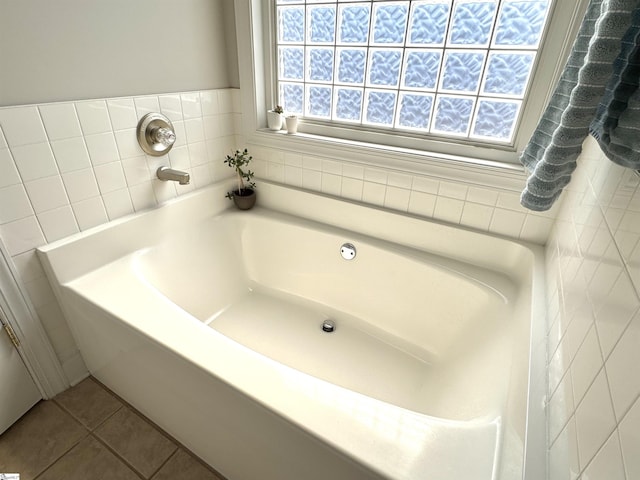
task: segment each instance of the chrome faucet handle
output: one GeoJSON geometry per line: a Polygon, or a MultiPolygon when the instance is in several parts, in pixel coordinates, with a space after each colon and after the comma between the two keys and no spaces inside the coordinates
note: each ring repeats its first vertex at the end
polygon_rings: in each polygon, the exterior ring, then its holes
{"type": "Polygon", "coordinates": [[[170,120],[165,116],[159,113],[149,113],[142,117],[138,124],[136,133],[139,145],[146,154],[154,156],[161,156],[166,154],[170,151],[176,140],[176,135],[170,120]]]}
{"type": "Polygon", "coordinates": [[[176,136],[174,132],[169,128],[165,127],[161,127],[154,130],[152,134],[152,137],[156,142],[160,143],[166,147],[170,147],[174,144],[176,140],[176,136]]]}

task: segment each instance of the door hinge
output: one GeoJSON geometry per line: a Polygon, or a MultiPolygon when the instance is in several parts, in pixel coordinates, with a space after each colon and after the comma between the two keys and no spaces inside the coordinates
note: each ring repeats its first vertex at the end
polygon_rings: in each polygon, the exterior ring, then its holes
{"type": "Polygon", "coordinates": [[[10,340],[17,350],[20,346],[20,342],[14,331],[11,326],[7,323],[6,324],[1,322],[0,322],[4,327],[7,334],[10,340]]]}

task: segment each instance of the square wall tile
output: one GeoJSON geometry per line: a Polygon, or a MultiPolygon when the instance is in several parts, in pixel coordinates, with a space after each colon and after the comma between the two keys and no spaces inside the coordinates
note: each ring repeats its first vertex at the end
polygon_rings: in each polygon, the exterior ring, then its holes
{"type": "Polygon", "coordinates": [[[199,92],[188,92],[180,95],[183,115],[185,119],[197,118],[202,116],[202,110],[199,92]]]}
{"type": "Polygon", "coordinates": [[[465,200],[467,193],[468,188],[466,185],[450,182],[441,181],[439,185],[438,195],[450,198],[461,200],[465,200]]]}
{"type": "Polygon", "coordinates": [[[368,181],[364,181],[363,186],[362,201],[374,205],[383,206],[385,198],[386,190],[386,185],[378,183],[368,181]]]}
{"type": "Polygon", "coordinates": [[[26,106],[22,107],[0,108],[0,124],[7,142],[10,147],[15,147],[24,145],[41,143],[47,141],[47,137],[45,131],[38,109],[34,106],[26,106]]]}
{"type": "Polygon", "coordinates": [[[90,167],[91,163],[84,139],[80,137],[50,142],[60,172],[65,173],[90,167]]]}
{"type": "Polygon", "coordinates": [[[40,213],[49,210],[64,206],[70,204],[61,178],[58,174],[54,176],[48,177],[27,182],[24,184],[34,209],[36,213],[40,213]]]}
{"type": "Polygon", "coordinates": [[[123,169],[128,186],[137,185],[151,180],[151,175],[146,160],[146,156],[140,156],[136,157],[128,158],[122,160],[123,169]]]}
{"type": "Polygon", "coordinates": [[[170,95],[161,95],[157,98],[159,98],[160,109],[161,113],[167,117],[171,122],[183,120],[181,100],[179,94],[172,94],[170,95]]]}
{"type": "Polygon", "coordinates": [[[203,142],[205,139],[204,127],[202,117],[195,118],[187,119],[184,122],[184,124],[186,133],[187,141],[190,144],[198,142],[203,142]]]}
{"type": "Polygon", "coordinates": [[[433,217],[437,196],[432,194],[422,192],[415,190],[413,190],[410,195],[408,212],[426,217],[433,217]]]}
{"type": "Polygon", "coordinates": [[[126,187],[126,182],[121,162],[117,161],[106,164],[97,166],[94,169],[95,174],[98,185],[101,192],[103,194],[124,188],[126,187]]]}
{"type": "Polygon", "coordinates": [[[94,197],[89,199],[73,203],[72,208],[81,231],[106,223],[108,219],[104,205],[101,197],[94,197]]]}
{"type": "Polygon", "coordinates": [[[154,192],[152,187],[151,180],[146,181],[129,187],[129,190],[133,206],[136,212],[155,206],[157,203],[154,192]]]}
{"type": "Polygon", "coordinates": [[[111,132],[101,134],[85,136],[85,139],[91,162],[95,166],[104,164],[116,161],[120,159],[113,132],[111,132]]]}
{"type": "Polygon", "coordinates": [[[4,149],[0,148],[0,188],[21,183],[21,179],[10,152],[9,149],[4,149]]]}
{"type": "Polygon", "coordinates": [[[50,243],[68,236],[79,232],[79,228],[70,205],[67,205],[60,208],[46,211],[36,216],[44,234],[47,242],[50,243]]]}
{"type": "Polygon", "coordinates": [[[411,194],[410,190],[403,188],[391,186],[387,185],[386,190],[384,204],[385,207],[395,210],[405,212],[409,209],[410,194],[411,194]]]}
{"type": "Polygon", "coordinates": [[[75,102],[76,109],[80,122],[82,130],[84,135],[89,135],[103,133],[111,131],[112,129],[106,102],[103,100],[94,100],[92,101],[87,101],[75,102]]]}
{"type": "Polygon", "coordinates": [[[303,169],[301,168],[285,165],[284,170],[284,176],[285,176],[284,180],[285,184],[297,187],[302,187],[303,183],[303,169]]]}
{"type": "Polygon", "coordinates": [[[640,364],[640,315],[637,314],[624,333],[605,364],[611,388],[611,394],[617,419],[621,419],[638,397],[640,394],[640,375],[632,374],[629,366],[636,366],[640,364]]]}
{"type": "Polygon", "coordinates": [[[321,177],[322,187],[322,192],[331,195],[338,196],[341,194],[342,186],[342,178],[340,175],[336,175],[328,173],[322,173],[322,179],[321,177]]]}
{"type": "Polygon", "coordinates": [[[637,454],[640,452],[640,430],[638,427],[640,424],[640,400],[636,400],[632,407],[623,419],[619,426],[619,432],[623,456],[627,474],[627,479],[630,480],[640,478],[640,455],[637,454]]]}
{"type": "Polygon", "coordinates": [[[17,167],[22,179],[24,182],[58,174],[57,166],[49,144],[47,143],[39,143],[16,147],[12,149],[13,156],[17,167]]]}
{"type": "Polygon", "coordinates": [[[135,129],[138,123],[135,106],[134,102],[132,98],[114,98],[107,100],[107,106],[109,113],[113,130],[135,129]]]}
{"type": "Polygon", "coordinates": [[[577,407],[575,416],[577,429],[580,464],[585,466],[589,463],[611,434],[616,426],[616,422],[611,402],[607,380],[605,372],[601,370],[582,401],[577,407]]]}
{"type": "Polygon", "coordinates": [[[30,216],[19,220],[0,225],[0,238],[4,243],[8,251],[11,256],[17,255],[33,249],[45,244],[46,241],[35,216],[30,216]]]}
{"type": "Polygon", "coordinates": [[[66,189],[70,202],[74,203],[94,197],[100,194],[93,170],[94,169],[89,168],[85,169],[67,173],[62,176],[64,185],[66,189]]]}
{"type": "Polygon", "coordinates": [[[303,171],[303,188],[304,188],[316,191],[321,191],[322,185],[322,175],[320,171],[310,170],[305,168],[303,171]]]}
{"type": "Polygon", "coordinates": [[[138,143],[136,131],[135,129],[128,129],[124,130],[121,130],[114,133],[119,154],[122,159],[139,156],[144,154],[144,152],[138,143]]]}
{"type": "Polygon", "coordinates": [[[28,196],[23,185],[21,184],[0,188],[0,224],[2,224],[10,222],[33,215],[33,210],[28,196]]]}
{"type": "Polygon", "coordinates": [[[144,96],[142,97],[135,97],[134,100],[135,105],[138,119],[142,118],[146,114],[160,111],[160,107],[159,102],[157,96],[144,96]]]}
{"type": "Polygon", "coordinates": [[[133,206],[128,189],[124,188],[122,189],[113,191],[103,195],[103,199],[106,211],[109,218],[111,220],[125,216],[134,212],[133,206]]]}
{"type": "Polygon", "coordinates": [[[57,140],[82,136],[82,132],[80,126],[73,103],[57,103],[55,104],[40,105],[39,109],[49,140],[57,140]]]}
{"type": "Polygon", "coordinates": [[[342,185],[341,196],[347,199],[361,201],[362,199],[363,186],[364,182],[359,179],[346,177],[342,177],[342,185]]]}
{"type": "Polygon", "coordinates": [[[508,210],[501,208],[495,208],[489,230],[492,232],[515,238],[519,238],[526,217],[525,213],[508,210]]]}
{"type": "Polygon", "coordinates": [[[202,115],[206,116],[219,115],[219,102],[218,95],[216,90],[209,90],[200,92],[200,99],[201,103],[202,115]]]}
{"type": "Polygon", "coordinates": [[[583,478],[588,479],[625,480],[627,480],[624,469],[619,439],[617,433],[614,432],[609,438],[601,450],[597,453],[592,462],[588,465],[583,474],[583,478]]]}
{"type": "Polygon", "coordinates": [[[493,208],[487,205],[472,203],[467,201],[464,205],[460,223],[466,226],[478,229],[478,230],[487,231],[489,227],[493,213],[493,208]]]}
{"type": "Polygon", "coordinates": [[[595,326],[596,325],[592,325],[577,353],[571,365],[574,393],[576,404],[580,402],[603,365],[603,359],[601,353],[595,326]]]}
{"type": "Polygon", "coordinates": [[[455,224],[459,224],[462,214],[464,206],[464,201],[438,196],[436,202],[434,213],[434,218],[455,224]]]}

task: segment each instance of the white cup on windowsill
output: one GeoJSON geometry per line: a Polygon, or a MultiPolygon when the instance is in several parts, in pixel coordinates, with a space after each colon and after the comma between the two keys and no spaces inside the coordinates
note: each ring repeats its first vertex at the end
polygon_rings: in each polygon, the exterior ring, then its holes
{"type": "Polygon", "coordinates": [[[297,132],[298,124],[298,117],[294,115],[290,115],[285,118],[285,120],[288,134],[294,134],[297,132]]]}

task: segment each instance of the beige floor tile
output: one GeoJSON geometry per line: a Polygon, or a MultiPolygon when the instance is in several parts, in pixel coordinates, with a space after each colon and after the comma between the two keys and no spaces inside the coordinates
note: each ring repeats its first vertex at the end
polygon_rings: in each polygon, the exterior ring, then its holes
{"type": "Polygon", "coordinates": [[[100,438],[139,472],[148,478],[159,469],[162,464],[176,451],[177,446],[152,425],[140,416],[127,407],[124,407],[95,430],[95,434],[100,438]]]}
{"type": "Polygon", "coordinates": [[[152,477],[152,480],[174,480],[178,479],[201,480],[224,480],[224,478],[215,474],[183,449],[179,449],[169,460],[156,475],[152,477]]]}
{"type": "Polygon", "coordinates": [[[88,436],[66,455],[40,476],[37,480],[140,480],[136,474],[95,438],[88,436]]]}
{"type": "Polygon", "coordinates": [[[12,472],[21,474],[21,480],[30,480],[50,465],[88,434],[86,430],[67,413],[52,401],[42,401],[34,407],[0,437],[0,472],[12,472]]]}
{"type": "Polygon", "coordinates": [[[75,386],[63,392],[55,397],[54,400],[75,417],[79,421],[88,428],[92,430],[115,412],[122,407],[122,402],[91,378],[87,378],[75,386]]]}

